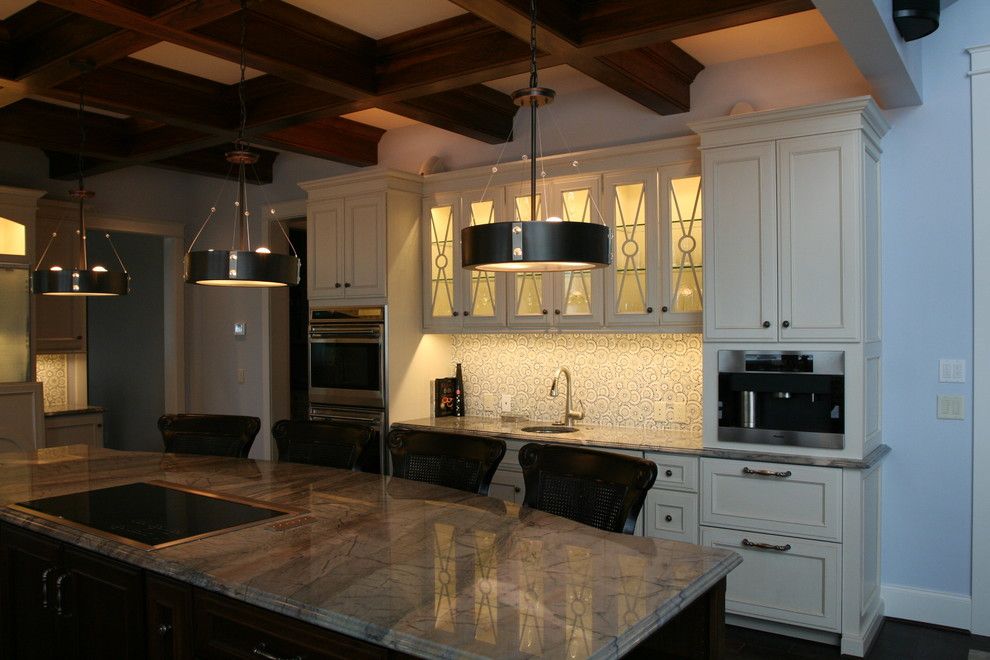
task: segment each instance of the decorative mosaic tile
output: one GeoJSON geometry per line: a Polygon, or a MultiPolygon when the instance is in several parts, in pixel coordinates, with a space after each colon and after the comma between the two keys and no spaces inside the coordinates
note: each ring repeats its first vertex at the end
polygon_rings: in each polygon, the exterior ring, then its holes
{"type": "Polygon", "coordinates": [[[501,394],[512,395],[512,413],[537,420],[556,420],[563,414],[564,392],[556,399],[548,396],[552,379],[557,367],[566,366],[573,375],[574,399],[583,401],[586,413],[585,422],[592,424],[701,432],[702,406],[702,340],[700,334],[466,334],[452,336],[452,363],[461,362],[464,368],[466,414],[493,417],[500,415],[501,394]],[[684,411],[683,422],[676,422],[674,412],[668,404],[684,411]]]}
{"type": "Polygon", "coordinates": [[[68,405],[68,375],[67,370],[68,362],[66,354],[39,354],[36,358],[36,364],[37,380],[43,383],[44,403],[46,409],[55,407],[68,405]]]}

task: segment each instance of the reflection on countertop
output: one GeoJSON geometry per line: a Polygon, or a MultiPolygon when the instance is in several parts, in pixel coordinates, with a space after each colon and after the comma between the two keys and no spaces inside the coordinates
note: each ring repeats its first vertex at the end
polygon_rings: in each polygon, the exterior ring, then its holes
{"type": "Polygon", "coordinates": [[[859,469],[868,469],[891,451],[887,445],[881,445],[862,460],[838,457],[783,454],[747,450],[727,449],[703,446],[702,434],[689,431],[663,430],[626,427],[600,426],[577,424],[578,431],[558,434],[534,433],[523,431],[523,427],[542,423],[529,420],[504,421],[499,418],[473,416],[425,418],[395,422],[390,427],[418,430],[452,432],[474,435],[494,436],[509,440],[558,444],[572,444],[599,448],[692,455],[709,457],[859,469]]]}

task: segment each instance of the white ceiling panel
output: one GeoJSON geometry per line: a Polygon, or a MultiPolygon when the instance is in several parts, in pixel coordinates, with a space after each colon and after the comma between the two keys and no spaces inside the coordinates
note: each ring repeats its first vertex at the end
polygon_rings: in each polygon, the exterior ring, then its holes
{"type": "Polygon", "coordinates": [[[379,39],[466,13],[463,9],[445,0],[286,0],[287,3],[372,38],[379,39]]]}
{"type": "MultiPolygon", "coordinates": [[[[224,84],[236,84],[239,80],[239,64],[167,42],[162,42],[134,53],[129,57],[224,84]]],[[[263,72],[247,67],[245,78],[249,79],[264,75],[263,72]]]]}
{"type": "Polygon", "coordinates": [[[677,40],[673,42],[705,66],[788,51],[839,41],[817,9],[777,18],[725,29],[677,40]]]}

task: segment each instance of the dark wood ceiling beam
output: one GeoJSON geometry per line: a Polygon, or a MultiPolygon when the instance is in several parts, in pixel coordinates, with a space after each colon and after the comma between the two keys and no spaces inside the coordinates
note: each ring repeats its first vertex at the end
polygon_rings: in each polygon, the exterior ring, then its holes
{"type": "Polygon", "coordinates": [[[570,65],[583,73],[644,106],[662,114],[674,114],[688,110],[690,106],[690,85],[704,67],[670,42],[593,58],[573,60],[570,65]]]}
{"type": "Polygon", "coordinates": [[[378,164],[378,143],[385,131],[379,128],[340,118],[327,118],[259,135],[252,139],[252,143],[269,148],[287,150],[329,160],[362,167],[378,164]]]}
{"type": "MultiPolygon", "coordinates": [[[[10,30],[12,47],[25,51],[39,54],[33,67],[20,66],[11,74],[9,84],[0,83],[0,107],[16,101],[31,93],[39,93],[77,77],[82,72],[72,61],[85,60],[97,67],[104,66],[157,43],[159,39],[133,31],[121,29],[68,50],[60,47],[56,38],[44,29],[55,13],[65,14],[64,10],[37,2],[6,20],[10,30]]],[[[155,19],[175,29],[190,30],[240,10],[240,4],[232,0],[181,0],[156,15],[155,19]]],[[[70,24],[81,17],[75,16],[68,20],[70,24]]]]}
{"type": "MultiPolygon", "coordinates": [[[[0,141],[71,153],[80,150],[80,131],[76,110],[29,99],[24,99],[16,103],[0,109],[0,141]]],[[[85,118],[86,142],[86,153],[95,157],[118,158],[126,156],[127,148],[127,134],[123,120],[87,113],[85,118]]]]}
{"type": "MultiPolygon", "coordinates": [[[[202,24],[199,32],[176,26],[169,22],[147,17],[141,13],[107,0],[45,0],[48,4],[157,39],[186,47],[233,62],[240,62],[241,53],[238,41],[240,20],[215,21],[210,25],[202,24]],[[210,30],[226,35],[227,40],[210,34],[210,30]],[[232,23],[236,23],[237,38],[229,34],[235,29],[232,23]]],[[[332,62],[325,51],[320,57],[319,46],[309,43],[299,47],[301,61],[296,61],[296,43],[290,49],[278,33],[266,32],[263,42],[249,44],[245,51],[245,62],[249,66],[297,83],[349,98],[360,98],[372,91],[367,85],[373,79],[365,78],[361,86],[333,76],[352,77],[350,72],[332,62]]],[[[248,20],[248,32],[256,31],[258,24],[248,20]]],[[[323,47],[333,46],[324,42],[323,47]]]]}
{"type": "Polygon", "coordinates": [[[678,0],[674,2],[658,2],[654,0],[608,0],[587,4],[581,16],[581,47],[586,56],[595,56],[642,47],[754,22],[783,16],[816,8],[811,0],[720,0],[716,3],[709,0],[678,0]]]}
{"type": "Polygon", "coordinates": [[[511,139],[513,120],[517,108],[507,95],[482,85],[468,87],[409,99],[403,102],[381,103],[382,109],[491,144],[499,144],[511,139]]]}

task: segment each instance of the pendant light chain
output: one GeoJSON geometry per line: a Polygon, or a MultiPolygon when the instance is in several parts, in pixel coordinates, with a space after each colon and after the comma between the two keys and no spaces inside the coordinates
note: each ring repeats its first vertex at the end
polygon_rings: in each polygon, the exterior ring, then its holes
{"type": "MultiPolygon", "coordinates": [[[[536,184],[536,159],[537,104],[534,98],[530,103],[531,115],[530,127],[531,131],[531,148],[530,152],[531,166],[530,207],[531,205],[530,221],[537,221],[536,184]]],[[[530,89],[538,88],[538,80],[536,60],[537,56],[536,33],[536,0],[531,0],[531,22],[530,45],[531,54],[530,69],[530,89]]]]}

